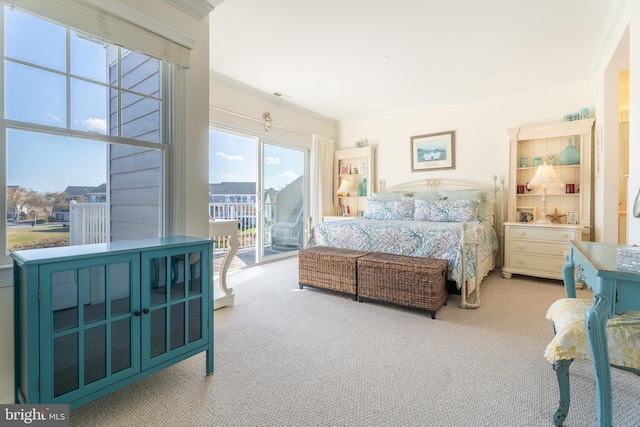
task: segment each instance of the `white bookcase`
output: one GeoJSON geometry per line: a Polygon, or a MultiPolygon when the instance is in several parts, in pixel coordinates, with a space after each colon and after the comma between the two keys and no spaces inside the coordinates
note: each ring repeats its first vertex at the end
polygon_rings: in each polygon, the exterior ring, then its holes
{"type": "Polygon", "coordinates": [[[374,184],[375,148],[370,146],[365,146],[357,148],[336,150],[334,156],[334,201],[335,215],[339,216],[356,217],[359,212],[363,212],[366,204],[366,200],[374,190],[374,184]],[[343,181],[347,182],[349,187],[348,195],[342,195],[338,196],[338,189],[343,181]]]}
{"type": "Polygon", "coordinates": [[[526,186],[536,172],[535,160],[538,156],[541,162],[551,163],[563,185],[550,185],[547,190],[547,205],[546,210],[547,218],[555,212],[561,215],[560,224],[567,224],[567,212],[578,212],[578,225],[582,225],[582,240],[592,241],[592,218],[593,214],[592,199],[592,145],[594,126],[594,119],[580,120],[537,125],[524,126],[508,130],[510,141],[510,167],[508,197],[508,222],[520,222],[519,211],[525,208],[534,208],[536,217],[540,214],[541,196],[541,189],[527,190],[526,186]],[[560,154],[569,144],[569,139],[580,154],[579,164],[563,165],[560,161],[560,154]],[[566,184],[573,184],[574,192],[569,194],[566,189],[566,184]],[[526,166],[521,163],[523,156],[528,158],[526,166]],[[524,186],[524,192],[518,193],[518,185],[524,186]]]}

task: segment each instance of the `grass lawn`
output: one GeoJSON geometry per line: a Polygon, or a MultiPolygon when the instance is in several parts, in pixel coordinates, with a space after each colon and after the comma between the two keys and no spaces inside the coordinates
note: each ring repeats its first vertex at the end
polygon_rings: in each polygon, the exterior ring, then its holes
{"type": "Polygon", "coordinates": [[[26,249],[66,246],[69,246],[69,228],[56,224],[46,225],[37,225],[34,227],[7,227],[7,252],[26,249]]]}

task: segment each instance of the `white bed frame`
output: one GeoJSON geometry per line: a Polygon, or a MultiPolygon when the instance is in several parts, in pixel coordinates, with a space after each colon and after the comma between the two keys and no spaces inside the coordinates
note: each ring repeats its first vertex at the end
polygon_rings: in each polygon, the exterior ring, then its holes
{"type": "MultiPolygon", "coordinates": [[[[379,182],[378,192],[393,192],[397,193],[416,192],[433,192],[463,190],[480,190],[487,191],[492,194],[494,227],[498,240],[499,250],[483,260],[476,259],[476,276],[461,283],[461,308],[478,308],[480,303],[480,284],[483,278],[493,269],[497,266],[501,266],[502,254],[502,225],[505,213],[504,194],[504,178],[497,184],[497,176],[492,175],[492,184],[475,181],[450,178],[431,178],[402,183],[386,188],[383,180],[379,182]],[[475,290],[474,303],[467,302],[467,298],[475,290]]],[[[477,244],[475,233],[470,230],[469,224],[464,223],[463,227],[462,240],[462,277],[466,277],[466,249],[469,244],[477,244]]]]}

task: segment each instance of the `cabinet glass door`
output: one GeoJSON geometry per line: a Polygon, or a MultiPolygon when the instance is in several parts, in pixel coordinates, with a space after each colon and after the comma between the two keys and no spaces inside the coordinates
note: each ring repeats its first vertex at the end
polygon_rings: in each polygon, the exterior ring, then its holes
{"type": "Polygon", "coordinates": [[[175,357],[172,351],[182,353],[190,348],[196,348],[206,342],[206,327],[209,314],[205,312],[204,298],[210,298],[208,287],[209,263],[207,246],[195,247],[191,246],[188,252],[181,252],[164,250],[144,253],[142,260],[142,365],[144,369],[175,357]]]}
{"type": "Polygon", "coordinates": [[[43,384],[42,397],[44,401],[68,401],[123,378],[140,370],[139,351],[139,322],[132,308],[139,305],[139,259],[135,256],[124,255],[105,258],[109,261],[99,262],[95,259],[84,261],[41,266],[42,288],[42,313],[49,313],[40,319],[41,330],[50,332],[41,334],[41,351],[45,354],[51,354],[52,365],[41,367],[43,384]]]}

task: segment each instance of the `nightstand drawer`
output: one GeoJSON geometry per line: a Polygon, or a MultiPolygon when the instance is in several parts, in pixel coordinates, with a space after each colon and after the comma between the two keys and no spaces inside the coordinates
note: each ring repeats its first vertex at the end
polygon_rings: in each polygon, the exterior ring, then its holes
{"type": "Polygon", "coordinates": [[[537,270],[543,272],[557,273],[561,278],[562,267],[564,263],[564,257],[560,256],[540,256],[527,254],[527,255],[512,252],[507,255],[507,263],[508,267],[515,269],[537,270]]]}
{"type": "Polygon", "coordinates": [[[560,241],[564,241],[568,243],[569,240],[578,240],[578,231],[574,229],[567,229],[555,230],[547,228],[517,227],[509,227],[509,238],[522,239],[545,240],[560,241]]]}
{"type": "Polygon", "coordinates": [[[514,240],[516,239],[510,241],[508,250],[511,252],[521,252],[552,256],[562,256],[569,251],[569,244],[540,242],[539,241],[521,240],[514,240]]]}

